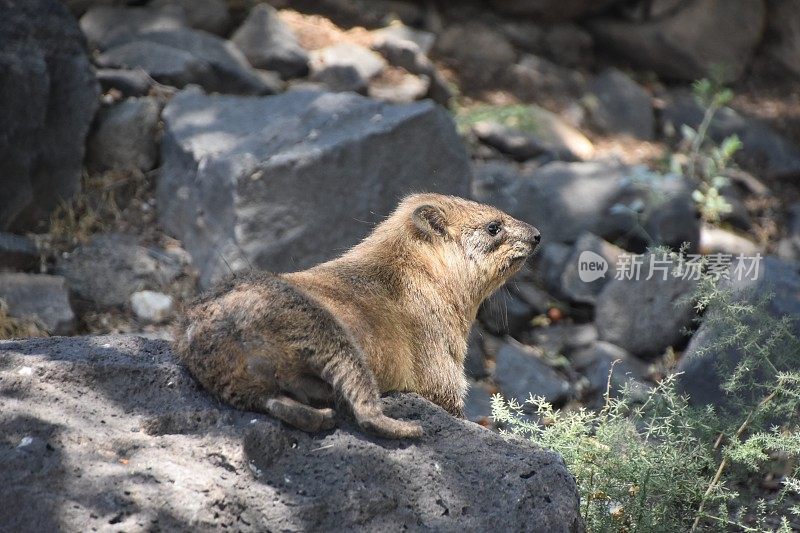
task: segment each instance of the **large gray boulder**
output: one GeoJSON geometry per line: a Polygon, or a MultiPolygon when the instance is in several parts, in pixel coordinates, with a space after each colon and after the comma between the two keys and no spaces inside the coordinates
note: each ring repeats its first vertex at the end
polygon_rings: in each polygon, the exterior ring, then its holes
{"type": "Polygon", "coordinates": [[[162,149],[163,173],[157,185],[157,198],[164,228],[184,242],[205,285],[235,270],[258,267],[276,271],[298,270],[337,256],[370,232],[372,225],[387,215],[407,192],[424,190],[466,196],[469,190],[469,168],[465,150],[446,111],[429,102],[400,105],[383,104],[352,94],[336,94],[299,90],[272,97],[254,98],[206,95],[195,89],[177,94],[162,113],[165,126],[162,149]]]}
{"type": "Polygon", "coordinates": [[[740,0],[733,2],[722,0],[689,0],[681,5],[674,13],[642,22],[625,21],[609,18],[597,19],[588,25],[594,34],[598,46],[625,56],[640,68],[652,70],[664,78],[690,81],[707,76],[720,65],[724,67],[724,79],[735,80],[741,76],[762,37],[765,21],[765,8],[763,0],[740,0]]]}
{"type": "Polygon", "coordinates": [[[0,19],[0,159],[0,229],[21,232],[34,229],[38,223],[46,219],[53,208],[79,191],[85,138],[98,104],[99,88],[85,50],[84,38],[74,19],[65,6],[56,0],[32,0],[23,2],[3,3],[0,19]]]}
{"type": "Polygon", "coordinates": [[[431,530],[583,532],[575,481],[558,455],[455,418],[415,395],[392,395],[383,401],[389,415],[420,421],[426,434],[418,441],[390,441],[367,436],[346,421],[333,431],[311,435],[289,428],[264,415],[230,409],[199,388],[183,368],[175,363],[166,342],[121,336],[0,341],[0,524],[9,531],[163,530],[172,531],[364,531],[431,530]]]}

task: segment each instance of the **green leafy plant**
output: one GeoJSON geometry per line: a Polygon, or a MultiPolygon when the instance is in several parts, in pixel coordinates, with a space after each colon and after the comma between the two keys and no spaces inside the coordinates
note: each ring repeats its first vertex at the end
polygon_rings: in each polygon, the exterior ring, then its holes
{"type": "Polygon", "coordinates": [[[457,125],[460,131],[464,131],[481,122],[494,122],[506,127],[533,134],[538,133],[541,128],[538,116],[528,105],[516,104],[508,105],[479,105],[471,107],[464,107],[456,109],[455,117],[457,125]]]}
{"type": "Polygon", "coordinates": [[[642,398],[642,393],[624,389],[617,395],[611,394],[611,377],[602,410],[558,411],[538,397],[526,401],[535,415],[527,417],[521,404],[495,396],[492,401],[494,419],[509,431],[530,438],[534,443],[561,453],[577,481],[581,496],[581,513],[590,531],[792,531],[791,517],[800,514],[800,509],[788,500],[800,490],[800,477],[796,463],[800,455],[800,431],[796,420],[800,402],[800,342],[794,334],[790,317],[773,317],[764,310],[770,295],[758,299],[708,275],[702,278],[693,299],[698,310],[705,312],[706,327],[717,333],[696,356],[713,357],[735,350],[739,358],[718,357],[725,407],[695,408],[676,389],[676,375],[667,376],[642,398]],[[783,488],[767,500],[754,497],[753,481],[762,478],[767,469],[778,467],[783,488]]]}
{"type": "Polygon", "coordinates": [[[697,101],[705,110],[702,120],[696,130],[685,124],[681,127],[682,140],[678,156],[671,159],[671,167],[674,172],[685,174],[688,178],[698,183],[698,188],[693,193],[693,198],[697,204],[701,214],[706,221],[714,223],[719,222],[721,216],[731,211],[732,207],[719,191],[730,182],[724,172],[731,167],[733,158],[743,145],[737,135],[728,136],[718,145],[709,138],[709,130],[717,113],[731,102],[734,93],[713,78],[696,81],[693,85],[693,93],[697,101]]]}

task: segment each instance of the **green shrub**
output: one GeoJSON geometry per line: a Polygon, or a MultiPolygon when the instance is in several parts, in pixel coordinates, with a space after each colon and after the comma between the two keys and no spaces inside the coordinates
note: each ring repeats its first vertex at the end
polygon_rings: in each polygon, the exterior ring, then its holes
{"type": "Polygon", "coordinates": [[[800,343],[791,330],[791,317],[773,317],[764,310],[768,296],[753,303],[709,276],[703,278],[694,297],[698,311],[706,311],[704,319],[720,334],[697,355],[706,358],[735,348],[743,355],[739,361],[720,368],[728,409],[694,408],[675,391],[676,375],[667,376],[644,397],[624,389],[616,398],[607,390],[605,405],[600,411],[558,411],[538,397],[526,401],[535,413],[532,419],[524,415],[521,404],[494,396],[492,403],[494,419],[513,433],[526,436],[537,445],[559,452],[576,478],[581,494],[581,511],[589,531],[664,532],[697,530],[768,531],[791,531],[790,517],[800,513],[785,497],[800,490],[796,461],[800,455],[800,433],[796,419],[800,402],[800,343]],[[783,489],[770,501],[756,499],[751,485],[769,468],[784,465],[783,489]]]}

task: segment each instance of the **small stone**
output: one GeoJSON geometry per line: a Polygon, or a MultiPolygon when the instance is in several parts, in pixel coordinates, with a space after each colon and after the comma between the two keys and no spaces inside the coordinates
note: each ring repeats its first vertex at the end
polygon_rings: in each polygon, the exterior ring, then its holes
{"type": "Polygon", "coordinates": [[[150,170],[155,166],[158,155],[157,136],[160,106],[155,98],[144,97],[129,99],[102,109],[97,116],[94,130],[88,141],[86,163],[92,170],[103,171],[111,169],[131,171],[136,170],[143,172],[150,170]]]}
{"type": "Polygon", "coordinates": [[[691,296],[696,286],[696,281],[673,275],[674,263],[657,264],[653,267],[666,270],[650,270],[650,260],[662,261],[659,255],[647,254],[636,258],[642,265],[638,279],[611,279],[598,296],[595,310],[597,327],[600,338],[622,347],[638,357],[649,358],[660,356],[669,346],[678,347],[686,342],[685,329],[689,328],[695,315],[692,305],[691,296]],[[652,272],[652,277],[647,279],[652,272]]]}
{"type": "Polygon", "coordinates": [[[369,80],[379,74],[386,65],[386,61],[379,54],[359,45],[348,43],[340,43],[322,49],[313,51],[311,55],[311,80],[325,83],[331,90],[339,92],[347,91],[360,92],[366,91],[369,80]]]}
{"type": "Polygon", "coordinates": [[[172,314],[173,308],[173,299],[168,295],[159,292],[144,290],[132,294],[130,300],[131,307],[138,319],[151,323],[162,323],[169,319],[172,314]]]}
{"type": "Polygon", "coordinates": [[[534,315],[533,309],[523,300],[510,292],[501,289],[490,296],[481,306],[478,313],[478,319],[489,332],[496,335],[510,335],[518,339],[524,330],[528,328],[531,319],[534,315]]]}
{"type": "Polygon", "coordinates": [[[596,327],[591,324],[556,324],[543,328],[538,328],[534,331],[532,336],[533,344],[542,349],[544,353],[553,356],[561,355],[569,357],[572,352],[584,348],[593,344],[598,338],[598,332],[596,327]]]}
{"type": "Polygon", "coordinates": [[[757,253],[764,252],[762,248],[754,242],[746,237],[725,229],[712,226],[707,224],[702,224],[700,232],[700,243],[699,247],[702,254],[708,254],[723,253],[737,255],[753,256],[757,253]]]}
{"type": "Polygon", "coordinates": [[[71,290],[76,297],[76,303],[91,303],[94,307],[104,308],[121,307],[128,303],[130,297],[133,293],[146,289],[158,289],[167,286],[178,277],[181,271],[181,265],[158,250],[140,246],[135,236],[119,234],[98,234],[87,244],[79,247],[66,257],[59,259],[56,270],[67,278],[71,290]]]}
{"type": "Polygon", "coordinates": [[[647,374],[647,365],[616,345],[602,341],[597,342],[573,354],[571,358],[576,368],[587,378],[589,393],[599,396],[604,396],[608,388],[610,374],[610,397],[614,398],[619,396],[623,388],[627,387],[633,394],[643,395],[650,389],[643,381],[647,374]]]}
{"type": "Polygon", "coordinates": [[[55,335],[68,335],[74,331],[75,323],[75,315],[70,304],[66,282],[64,277],[40,274],[10,273],[0,273],[0,298],[6,303],[9,316],[24,319],[33,319],[43,326],[48,333],[55,335]]]}
{"type": "Polygon", "coordinates": [[[209,33],[188,28],[180,28],[139,33],[115,40],[114,45],[97,57],[97,63],[104,67],[136,69],[141,68],[158,82],[180,88],[190,84],[197,84],[209,91],[226,93],[262,95],[272,93],[275,89],[268,85],[260,78],[239,49],[232,43],[209,33]]]}
{"type": "Polygon", "coordinates": [[[254,67],[278,72],[283,79],[301,77],[307,74],[309,69],[308,65],[309,59],[308,53],[300,46],[294,33],[279,17],[277,11],[271,6],[267,4],[258,4],[250,12],[247,18],[231,38],[254,67]]]}
{"type": "Polygon", "coordinates": [[[549,154],[552,158],[570,161],[590,159],[594,153],[594,146],[584,135],[554,114],[540,107],[531,105],[525,110],[526,118],[532,126],[524,130],[491,121],[477,123],[472,130],[481,141],[521,161],[535,157],[543,153],[549,154]]]}
{"type": "Polygon", "coordinates": [[[144,96],[150,91],[151,85],[151,79],[144,71],[140,70],[110,69],[101,69],[97,69],[97,78],[104,93],[113,90],[119,91],[123,97],[131,97],[144,96]]]}
{"type": "Polygon", "coordinates": [[[590,121],[602,132],[616,134],[625,134],[638,139],[650,140],[654,137],[655,129],[655,120],[650,95],[627,75],[616,69],[611,68],[606,70],[589,82],[588,87],[589,96],[585,99],[589,110],[590,121]]]}
{"type": "Polygon", "coordinates": [[[161,30],[172,30],[186,27],[187,21],[184,10],[178,6],[169,5],[157,8],[137,7],[95,6],[80,18],[80,27],[90,43],[96,46],[101,50],[105,50],[120,41],[143,32],[161,30]]]}
{"type": "Polygon", "coordinates": [[[380,76],[370,82],[368,89],[368,95],[372,98],[392,103],[408,103],[423,98],[428,92],[430,84],[428,78],[423,76],[419,76],[406,72],[401,69],[388,69],[384,72],[392,71],[392,75],[380,76]]]}
{"type": "Polygon", "coordinates": [[[0,270],[12,270],[17,271],[34,269],[39,261],[39,254],[35,243],[26,237],[4,232],[0,232],[0,270]]]}
{"type": "Polygon", "coordinates": [[[230,17],[225,0],[154,0],[148,4],[148,7],[156,7],[177,6],[182,8],[189,26],[196,29],[223,36],[230,26],[230,17]]]}
{"type": "Polygon", "coordinates": [[[562,403],[568,399],[571,394],[570,383],[522,345],[516,344],[504,344],[497,353],[494,377],[506,399],[515,399],[522,403],[531,395],[544,397],[549,403],[556,404],[562,403]]]}
{"type": "Polygon", "coordinates": [[[598,295],[609,280],[613,278],[616,271],[617,260],[620,255],[625,254],[624,250],[598,237],[590,232],[586,232],[581,235],[575,243],[570,257],[567,261],[560,277],[560,292],[575,302],[595,305],[598,295]]]}

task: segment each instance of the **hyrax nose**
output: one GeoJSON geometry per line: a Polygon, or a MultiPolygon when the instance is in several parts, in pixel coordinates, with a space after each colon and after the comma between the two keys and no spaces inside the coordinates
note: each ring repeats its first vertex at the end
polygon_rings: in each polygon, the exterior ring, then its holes
{"type": "Polygon", "coordinates": [[[528,242],[534,246],[538,245],[541,239],[541,235],[538,229],[534,227],[527,224],[523,224],[524,228],[523,239],[528,242]]]}

